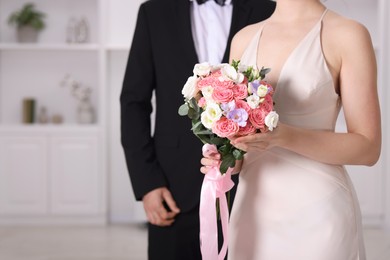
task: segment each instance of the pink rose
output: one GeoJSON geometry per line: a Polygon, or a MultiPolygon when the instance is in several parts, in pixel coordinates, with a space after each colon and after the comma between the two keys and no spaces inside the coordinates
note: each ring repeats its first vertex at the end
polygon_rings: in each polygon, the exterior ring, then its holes
{"type": "Polygon", "coordinates": [[[227,103],[233,100],[234,96],[233,90],[229,88],[221,88],[217,87],[219,88],[215,88],[212,94],[212,98],[215,102],[220,103],[227,103]]]}
{"type": "Polygon", "coordinates": [[[243,100],[237,100],[236,99],[235,104],[236,109],[241,108],[248,112],[248,115],[251,109],[247,102],[246,102],[243,100]]]}
{"type": "Polygon", "coordinates": [[[199,81],[197,85],[198,89],[202,90],[202,88],[210,86],[215,87],[217,84],[219,80],[218,79],[218,78],[213,77],[209,76],[209,77],[204,78],[199,81]]]}
{"type": "Polygon", "coordinates": [[[235,85],[232,81],[230,81],[222,80],[224,81],[218,80],[219,81],[215,83],[215,87],[218,88],[233,89],[235,85]]]}
{"type": "Polygon", "coordinates": [[[200,107],[204,107],[206,104],[207,103],[205,98],[203,97],[201,97],[198,102],[198,106],[200,107]]]}
{"type": "Polygon", "coordinates": [[[222,77],[222,74],[220,69],[217,70],[212,72],[210,76],[212,77],[219,78],[221,75],[222,77]]]}
{"type": "Polygon", "coordinates": [[[226,138],[232,137],[238,133],[239,129],[239,128],[238,124],[224,117],[223,116],[220,120],[216,121],[212,128],[212,132],[216,134],[218,136],[223,138],[228,137],[226,138]]]}
{"type": "Polygon", "coordinates": [[[266,99],[260,104],[259,108],[266,112],[266,114],[267,114],[273,110],[273,103],[272,99],[270,95],[268,95],[264,98],[266,99]]]}
{"type": "Polygon", "coordinates": [[[240,127],[238,132],[237,135],[238,136],[245,136],[256,133],[256,129],[252,124],[247,122],[246,126],[244,127],[240,127]]]}
{"type": "Polygon", "coordinates": [[[244,84],[236,84],[233,88],[234,97],[236,100],[241,99],[245,99],[248,95],[248,90],[246,85],[244,84]]]}
{"type": "Polygon", "coordinates": [[[265,128],[265,123],[264,121],[267,114],[264,110],[259,107],[250,111],[249,116],[249,120],[256,129],[261,129],[265,128]]]}

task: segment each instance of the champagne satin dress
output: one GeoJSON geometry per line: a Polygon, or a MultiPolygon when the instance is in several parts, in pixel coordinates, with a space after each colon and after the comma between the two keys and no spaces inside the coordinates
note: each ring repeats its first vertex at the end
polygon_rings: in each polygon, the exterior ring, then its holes
{"type": "MultiPolygon", "coordinates": [[[[281,148],[274,148],[262,153],[246,153],[231,216],[230,225],[228,260],[366,260],[362,234],[360,210],[355,192],[349,176],[343,166],[322,163],[281,148]]],[[[326,12],[289,56],[282,68],[274,96],[275,109],[280,116],[280,122],[304,128],[334,131],[341,104],[340,98],[337,94],[322,51],[321,40],[322,20],[326,12]]],[[[241,60],[242,64],[256,66],[257,48],[262,32],[261,28],[248,46],[241,60]]]]}

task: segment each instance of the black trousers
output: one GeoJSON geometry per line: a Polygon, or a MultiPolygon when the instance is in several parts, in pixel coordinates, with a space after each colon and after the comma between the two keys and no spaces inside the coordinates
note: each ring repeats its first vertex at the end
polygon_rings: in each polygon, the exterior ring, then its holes
{"type": "Polygon", "coordinates": [[[197,207],[189,212],[179,214],[176,218],[175,222],[169,227],[161,227],[149,224],[148,229],[148,260],[202,260],[201,256],[199,238],[199,208],[197,207]]]}

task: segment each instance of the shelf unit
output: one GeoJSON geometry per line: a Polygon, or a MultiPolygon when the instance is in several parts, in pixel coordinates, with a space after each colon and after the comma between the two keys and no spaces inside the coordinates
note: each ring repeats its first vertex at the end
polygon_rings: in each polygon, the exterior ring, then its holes
{"type": "Polygon", "coordinates": [[[0,158],[0,182],[2,186],[0,190],[0,224],[78,224],[103,224],[107,222],[107,194],[106,111],[106,53],[102,39],[104,32],[102,25],[106,0],[83,0],[79,1],[57,0],[0,0],[0,158]],[[7,24],[8,15],[28,2],[33,2],[39,10],[46,13],[46,27],[40,34],[37,43],[16,43],[15,30],[7,24]],[[78,101],[71,95],[71,90],[60,86],[60,82],[68,73],[83,86],[92,88],[91,101],[95,111],[95,121],[90,124],[78,124],[76,118],[78,101]],[[63,123],[31,124],[22,124],[22,99],[30,96],[36,100],[36,119],[39,108],[46,107],[49,117],[57,113],[63,117],[63,123]],[[85,43],[66,43],[66,33],[68,24],[71,17],[79,19],[84,18],[88,21],[89,31],[89,41],[85,43]],[[29,168],[34,169],[29,173],[29,168]]]}

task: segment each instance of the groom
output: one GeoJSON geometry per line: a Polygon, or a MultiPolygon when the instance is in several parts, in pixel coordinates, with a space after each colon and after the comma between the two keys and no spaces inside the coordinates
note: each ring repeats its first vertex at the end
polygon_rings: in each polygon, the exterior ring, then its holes
{"type": "Polygon", "coordinates": [[[140,6],[135,32],[130,52],[121,95],[121,124],[122,142],[133,189],[137,200],[142,200],[149,223],[148,230],[148,259],[179,260],[201,259],[199,241],[199,199],[203,175],[199,172],[202,144],[191,132],[191,124],[187,118],[180,117],[177,112],[183,101],[181,90],[188,77],[192,75],[195,63],[207,61],[214,64],[228,61],[231,40],[235,33],[246,25],[268,18],[274,10],[275,3],[265,0],[148,0],[140,6]],[[151,99],[154,90],[156,97],[156,113],[154,133],[152,136],[150,116],[152,111],[151,99]]]}

